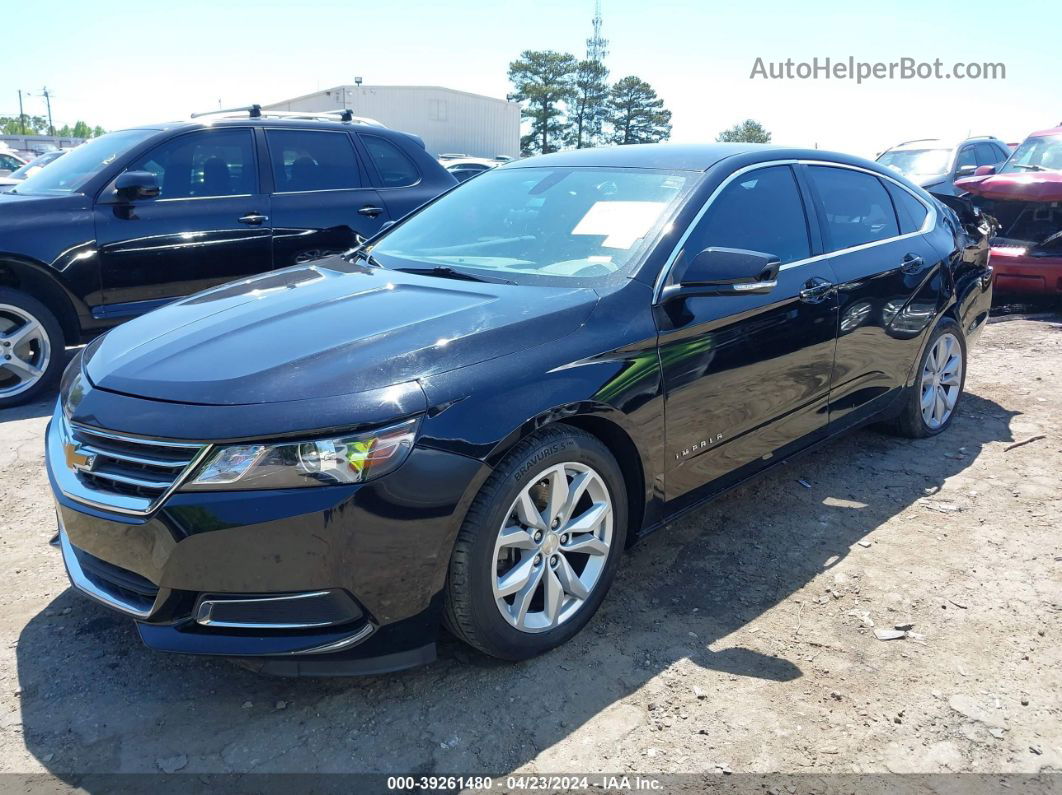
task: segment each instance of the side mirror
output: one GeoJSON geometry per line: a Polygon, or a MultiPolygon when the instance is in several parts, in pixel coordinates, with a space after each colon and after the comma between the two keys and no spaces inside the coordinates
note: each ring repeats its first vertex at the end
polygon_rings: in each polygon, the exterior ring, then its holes
{"type": "Polygon", "coordinates": [[[769,293],[777,284],[780,261],[777,256],[763,252],[719,247],[709,247],[700,252],[683,268],[678,269],[673,276],[674,282],[663,289],[662,296],[664,301],[679,298],[708,295],[736,295],[769,293]]]}
{"type": "Polygon", "coordinates": [[[996,165],[984,165],[976,168],[976,169],[973,173],[974,176],[986,176],[996,174],[996,165]]]}
{"type": "Polygon", "coordinates": [[[965,165],[957,168],[956,171],[956,178],[971,176],[975,174],[979,167],[975,165],[965,165]]]}
{"type": "Polygon", "coordinates": [[[157,177],[154,173],[146,171],[127,171],[117,177],[114,184],[117,196],[120,200],[127,201],[138,199],[156,198],[160,193],[160,188],[157,177]]]}

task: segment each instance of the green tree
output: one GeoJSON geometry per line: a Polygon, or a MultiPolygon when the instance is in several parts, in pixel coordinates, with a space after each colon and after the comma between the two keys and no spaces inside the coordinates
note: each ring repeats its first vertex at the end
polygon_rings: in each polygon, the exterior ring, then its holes
{"type": "Polygon", "coordinates": [[[607,82],[608,70],[600,61],[585,60],[578,63],[573,83],[575,90],[573,98],[570,104],[568,118],[570,125],[567,138],[567,142],[576,148],[592,147],[602,141],[604,124],[608,116],[609,88],[607,82]]]}
{"type": "Polygon", "coordinates": [[[72,136],[79,138],[88,138],[92,137],[92,128],[85,122],[81,120],[77,120],[73,128],[72,136]]]}
{"type": "Polygon", "coordinates": [[[716,142],[771,143],[771,132],[766,130],[762,124],[752,119],[748,119],[722,132],[716,138],[716,142]]]}
{"type": "Polygon", "coordinates": [[[521,149],[526,153],[546,153],[558,150],[568,126],[562,106],[573,98],[574,90],[574,80],[577,64],[575,57],[570,54],[553,51],[535,51],[527,50],[516,60],[510,63],[508,77],[516,89],[508,98],[523,104],[522,116],[530,121],[530,133],[521,138],[521,149]]]}
{"type": "Polygon", "coordinates": [[[92,131],[92,137],[98,137],[103,135],[107,132],[101,125],[96,125],[92,131]]]}
{"type": "Polygon", "coordinates": [[[31,116],[27,114],[24,117],[24,129],[17,115],[12,117],[0,117],[0,130],[2,130],[2,134],[9,135],[34,134],[47,134],[48,130],[48,126],[47,119],[39,116],[31,116]]]}
{"type": "Polygon", "coordinates": [[[612,141],[620,145],[657,142],[667,140],[671,131],[671,112],[664,108],[664,102],[650,85],[636,76],[627,76],[616,83],[611,89],[608,102],[609,118],[613,131],[612,141]]]}

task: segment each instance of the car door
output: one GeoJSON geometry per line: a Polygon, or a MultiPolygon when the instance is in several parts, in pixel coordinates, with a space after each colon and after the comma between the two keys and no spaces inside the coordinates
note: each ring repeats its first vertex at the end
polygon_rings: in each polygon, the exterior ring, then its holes
{"type": "Polygon", "coordinates": [[[929,205],[898,183],[863,170],[835,165],[808,165],[804,167],[817,205],[822,235],[836,279],[839,319],[836,358],[830,397],[830,422],[838,427],[861,421],[880,410],[904,383],[918,353],[922,336],[936,311],[941,277],[939,256],[921,232],[932,221],[929,205]],[[898,192],[894,201],[889,190],[898,192]]]}
{"type": "Polygon", "coordinates": [[[274,261],[279,268],[348,250],[376,233],[390,217],[386,206],[375,189],[369,185],[349,133],[343,130],[283,129],[265,130],[273,183],[272,208],[274,261]]]}
{"type": "Polygon", "coordinates": [[[416,164],[396,144],[382,136],[359,130],[357,137],[373,168],[377,185],[393,219],[397,221],[438,195],[443,188],[437,183],[426,183],[416,164]]]}
{"type": "Polygon", "coordinates": [[[269,196],[261,191],[254,140],[250,129],[226,127],[185,133],[161,143],[129,165],[125,171],[149,171],[156,174],[160,188],[159,197],[125,201],[117,200],[112,182],[97,198],[94,215],[104,305],[97,311],[101,316],[120,317],[138,314],[167,301],[224,282],[272,268],[269,196]]]}
{"type": "Polygon", "coordinates": [[[707,247],[739,248],[774,254],[782,260],[775,288],[766,294],[693,297],[658,305],[659,351],[666,396],[666,496],[672,500],[710,482],[721,487],[764,465],[775,456],[792,451],[824,435],[828,424],[827,404],[838,323],[830,264],[818,257],[818,229],[811,227],[805,207],[809,200],[790,164],[751,167],[736,174],[717,191],[683,243],[678,258],[691,258],[707,247]]]}

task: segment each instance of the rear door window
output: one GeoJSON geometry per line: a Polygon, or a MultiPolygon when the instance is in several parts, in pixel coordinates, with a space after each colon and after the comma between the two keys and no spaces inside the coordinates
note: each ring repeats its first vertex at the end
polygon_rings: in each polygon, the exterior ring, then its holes
{"type": "Polygon", "coordinates": [[[772,166],[751,171],[732,180],[715,199],[696,228],[691,233],[686,246],[686,257],[691,258],[704,249],[710,247],[736,248],[773,254],[786,263],[808,258],[811,251],[806,213],[797,183],[789,166],[772,166]]]}
{"type": "Polygon", "coordinates": [[[978,165],[995,165],[1005,159],[1005,158],[997,147],[989,143],[980,143],[975,146],[975,153],[978,165]]]}
{"type": "Polygon", "coordinates": [[[374,163],[379,174],[382,187],[404,187],[413,185],[419,181],[420,177],[419,172],[414,163],[397,146],[381,137],[369,134],[360,133],[360,137],[374,163]]]}
{"type": "Polygon", "coordinates": [[[830,244],[830,250],[835,251],[888,239],[899,235],[899,226],[890,196],[878,178],[870,174],[846,168],[812,166],[807,168],[820,196],[830,244]]]}
{"type": "Polygon", "coordinates": [[[352,189],[362,185],[353,144],[345,133],[340,132],[272,129],[266,131],[266,135],[274,181],[274,192],[281,193],[352,189]]]}

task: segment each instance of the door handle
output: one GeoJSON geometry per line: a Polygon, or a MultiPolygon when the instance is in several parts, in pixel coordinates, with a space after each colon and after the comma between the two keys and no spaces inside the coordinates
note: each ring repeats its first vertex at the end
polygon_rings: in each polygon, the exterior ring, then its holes
{"type": "Polygon", "coordinates": [[[384,211],[383,208],[369,205],[359,208],[357,212],[362,215],[374,218],[379,215],[384,211]]]}
{"type": "Polygon", "coordinates": [[[915,274],[919,272],[923,269],[925,263],[922,257],[909,252],[903,258],[900,268],[902,273],[909,274],[915,274]]]}
{"type": "Polygon", "coordinates": [[[244,224],[256,226],[260,225],[268,220],[268,216],[256,213],[249,213],[237,219],[239,222],[244,224]]]}
{"type": "Polygon", "coordinates": [[[799,295],[802,302],[809,303],[819,303],[829,295],[835,287],[835,284],[821,277],[815,277],[806,281],[803,289],[801,289],[799,295]]]}

